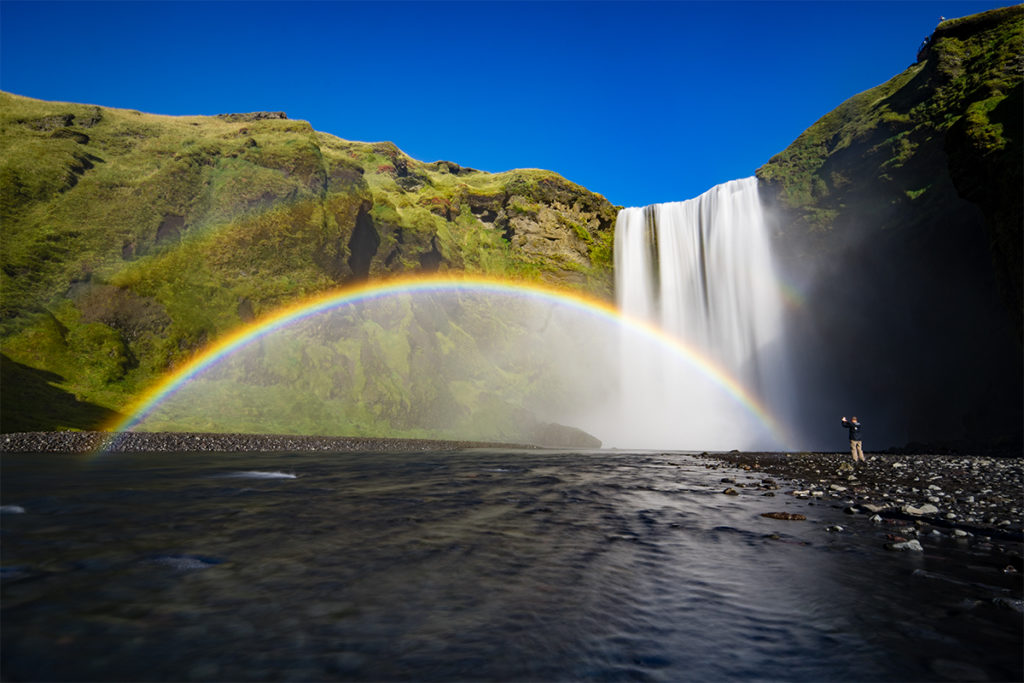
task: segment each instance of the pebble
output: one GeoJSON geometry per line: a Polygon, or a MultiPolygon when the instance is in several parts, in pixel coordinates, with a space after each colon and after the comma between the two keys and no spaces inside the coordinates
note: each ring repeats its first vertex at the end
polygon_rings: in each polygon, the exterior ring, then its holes
{"type": "Polygon", "coordinates": [[[914,539],[906,541],[886,544],[886,549],[896,551],[906,551],[923,552],[923,548],[918,540],[914,539]]]}
{"type": "Polygon", "coordinates": [[[901,510],[904,514],[918,516],[932,514],[939,512],[938,508],[930,504],[925,504],[918,507],[910,505],[905,505],[901,507],[901,510]]]}

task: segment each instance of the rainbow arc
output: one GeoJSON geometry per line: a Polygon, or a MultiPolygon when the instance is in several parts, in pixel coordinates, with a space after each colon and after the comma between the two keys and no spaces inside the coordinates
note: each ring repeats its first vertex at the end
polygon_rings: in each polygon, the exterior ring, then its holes
{"type": "MultiPolygon", "coordinates": [[[[278,330],[329,310],[391,296],[424,292],[460,292],[490,293],[529,298],[580,311],[626,328],[663,346],[717,386],[766,428],[780,447],[785,448],[790,441],[785,429],[760,400],[725,370],[692,346],[649,323],[624,316],[610,303],[574,292],[556,289],[535,283],[471,276],[438,275],[370,282],[325,293],[287,306],[229,334],[205,349],[188,362],[166,375],[132,405],[126,417],[104,427],[105,431],[118,432],[130,431],[190,380],[236,351],[278,330]]],[[[116,437],[115,433],[101,449],[108,448],[116,437]]]]}

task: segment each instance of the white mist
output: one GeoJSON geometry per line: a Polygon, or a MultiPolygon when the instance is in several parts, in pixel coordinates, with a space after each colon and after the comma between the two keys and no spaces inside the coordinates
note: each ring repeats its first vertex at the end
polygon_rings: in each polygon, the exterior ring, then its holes
{"type": "MultiPolygon", "coordinates": [[[[617,219],[615,245],[616,302],[624,315],[648,321],[710,360],[736,380],[773,415],[789,413],[789,374],[785,353],[782,299],[771,256],[768,235],[755,177],[724,183],[691,200],[621,210],[617,219]]],[[[695,382],[677,371],[677,364],[632,346],[626,338],[623,349],[623,422],[643,424],[648,433],[639,435],[647,447],[687,449],[777,448],[781,445],[764,425],[718,386],[695,382]]],[[[628,441],[635,441],[639,437],[632,429],[628,441]]]]}

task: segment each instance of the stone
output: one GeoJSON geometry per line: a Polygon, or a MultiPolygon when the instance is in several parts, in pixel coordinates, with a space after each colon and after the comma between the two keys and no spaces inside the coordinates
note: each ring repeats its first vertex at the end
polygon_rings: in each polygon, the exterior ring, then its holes
{"type": "Polygon", "coordinates": [[[872,523],[880,523],[883,521],[881,517],[877,514],[873,514],[869,519],[872,523]]]}
{"type": "Polygon", "coordinates": [[[839,525],[833,525],[826,527],[826,532],[839,533],[844,531],[843,527],[839,525]]]}
{"type": "Polygon", "coordinates": [[[967,532],[961,529],[954,529],[953,532],[953,536],[960,538],[966,537],[968,535],[967,532]]]}
{"type": "Polygon", "coordinates": [[[792,521],[801,521],[806,520],[806,516],[798,513],[778,512],[768,512],[760,514],[763,517],[779,520],[792,521]]]}
{"type": "Polygon", "coordinates": [[[927,503],[918,507],[916,507],[908,504],[901,507],[901,511],[905,514],[917,516],[929,514],[934,514],[939,512],[938,508],[933,505],[927,503]]]}
{"type": "Polygon", "coordinates": [[[735,496],[739,495],[739,493],[736,489],[729,487],[731,488],[724,489],[723,494],[727,495],[731,495],[735,496]]]}
{"type": "Polygon", "coordinates": [[[920,543],[920,542],[915,539],[901,542],[890,543],[885,546],[887,550],[898,551],[904,551],[923,552],[923,548],[920,543]]]}

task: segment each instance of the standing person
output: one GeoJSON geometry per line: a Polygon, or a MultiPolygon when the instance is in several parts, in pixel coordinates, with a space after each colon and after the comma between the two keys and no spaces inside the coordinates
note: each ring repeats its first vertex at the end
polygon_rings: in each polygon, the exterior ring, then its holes
{"type": "Polygon", "coordinates": [[[861,436],[860,435],[861,424],[855,415],[849,422],[845,416],[842,418],[841,425],[848,430],[850,443],[851,452],[854,462],[860,461],[866,462],[863,452],[861,436]]]}

